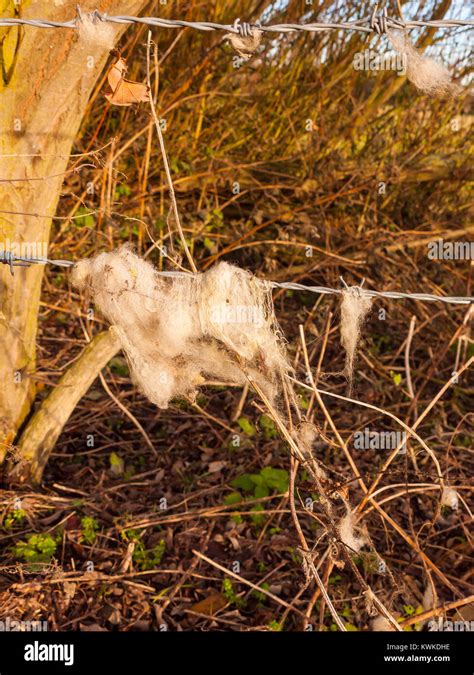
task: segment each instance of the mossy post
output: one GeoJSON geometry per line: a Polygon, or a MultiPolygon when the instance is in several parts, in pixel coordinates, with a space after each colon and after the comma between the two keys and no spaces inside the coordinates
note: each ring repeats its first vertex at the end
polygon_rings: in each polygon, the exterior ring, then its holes
{"type": "MultiPolygon", "coordinates": [[[[43,251],[48,244],[52,219],[56,211],[68,159],[93,87],[106,62],[108,51],[106,47],[80,44],[76,30],[63,28],[51,29],[12,26],[0,28],[0,246],[5,249],[43,251]]],[[[19,442],[19,430],[31,410],[35,396],[35,353],[38,315],[43,267],[16,268],[13,278],[6,264],[0,266],[0,463],[4,459],[10,447],[19,442]]],[[[57,5],[49,0],[0,0],[0,17],[45,18],[63,21],[75,17],[76,0],[67,0],[57,5]]],[[[84,13],[96,9],[113,14],[138,14],[146,0],[83,0],[80,7],[84,13]]],[[[121,26],[116,39],[127,28],[121,26]]]]}

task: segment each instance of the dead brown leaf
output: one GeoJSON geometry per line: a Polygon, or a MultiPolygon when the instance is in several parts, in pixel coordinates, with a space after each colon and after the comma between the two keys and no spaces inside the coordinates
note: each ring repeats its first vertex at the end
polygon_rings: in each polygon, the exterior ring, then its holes
{"type": "Polygon", "coordinates": [[[148,86],[144,84],[130,81],[125,79],[125,75],[127,68],[125,60],[121,57],[111,66],[108,72],[108,82],[111,88],[112,92],[105,95],[108,101],[114,105],[129,106],[135,103],[143,102],[148,100],[148,86]]]}
{"type": "Polygon", "coordinates": [[[225,597],[220,593],[214,593],[209,596],[191,607],[190,610],[200,614],[204,614],[208,616],[212,616],[220,609],[221,609],[227,605],[227,601],[225,597]]]}

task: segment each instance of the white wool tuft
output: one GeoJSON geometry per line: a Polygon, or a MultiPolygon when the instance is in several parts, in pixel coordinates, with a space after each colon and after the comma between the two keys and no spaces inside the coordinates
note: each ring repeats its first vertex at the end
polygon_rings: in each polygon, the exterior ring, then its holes
{"type": "Polygon", "coordinates": [[[312,446],[318,437],[318,431],[315,425],[309,422],[302,422],[298,428],[298,435],[301,443],[307,446],[312,446]]]}
{"type": "Polygon", "coordinates": [[[345,367],[343,372],[351,384],[352,383],[355,354],[360,335],[360,331],[364,321],[372,306],[372,299],[359,290],[358,286],[347,288],[342,291],[341,316],[341,342],[346,352],[345,367]]]}
{"type": "Polygon", "coordinates": [[[453,488],[449,487],[444,487],[441,497],[441,505],[449,508],[455,511],[459,508],[459,496],[457,492],[453,488]]]}
{"type": "Polygon", "coordinates": [[[356,534],[355,529],[355,517],[352,512],[348,511],[347,515],[340,520],[338,525],[338,529],[341,540],[352,552],[356,552],[358,553],[363,546],[368,543],[366,537],[362,534],[356,534]]]}
{"type": "MultiPolygon", "coordinates": [[[[294,435],[296,441],[305,452],[307,456],[315,459],[313,453],[313,445],[318,437],[319,433],[316,426],[309,422],[302,422],[294,435]]],[[[319,479],[326,479],[327,477],[326,473],[323,468],[319,464],[319,462],[314,462],[313,466],[319,479]]]]}
{"type": "Polygon", "coordinates": [[[115,44],[119,30],[119,26],[109,23],[97,19],[94,15],[81,12],[77,21],[79,40],[81,46],[85,49],[91,49],[95,47],[99,47],[104,49],[111,50],[115,44]]]}
{"type": "Polygon", "coordinates": [[[246,374],[250,375],[272,401],[280,389],[281,375],[289,369],[284,345],[275,319],[269,287],[244,270],[223,262],[203,274],[162,277],[151,264],[135,255],[129,247],[123,248],[78,262],[73,268],[72,283],[78,288],[89,292],[99,309],[113,326],[130,364],[132,378],[145,396],[159,407],[166,408],[170,400],[178,397],[195,395],[197,387],[207,379],[217,379],[223,382],[243,384],[247,382],[246,374]]]}
{"type": "Polygon", "coordinates": [[[235,33],[230,33],[226,34],[225,39],[227,39],[238,54],[246,60],[249,60],[259,47],[261,43],[263,32],[257,28],[253,28],[250,36],[245,36],[235,33]]]}
{"type": "Polygon", "coordinates": [[[387,618],[382,615],[378,615],[378,616],[371,620],[371,630],[375,632],[394,631],[397,629],[393,626],[387,618]]]}
{"type": "Polygon", "coordinates": [[[394,49],[404,56],[406,60],[406,72],[408,80],[414,84],[421,91],[432,96],[438,96],[455,95],[462,91],[460,87],[452,81],[449,71],[440,63],[430,58],[423,56],[415,47],[406,33],[395,31],[389,31],[388,34],[389,39],[394,49]]]}
{"type": "Polygon", "coordinates": [[[423,610],[428,611],[436,607],[438,603],[436,601],[433,591],[433,587],[432,583],[428,583],[424,592],[422,602],[423,610]]]}

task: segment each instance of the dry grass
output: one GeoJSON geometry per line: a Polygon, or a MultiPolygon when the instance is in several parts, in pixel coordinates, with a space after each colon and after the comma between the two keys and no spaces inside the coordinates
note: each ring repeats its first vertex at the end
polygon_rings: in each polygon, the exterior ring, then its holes
{"type": "MultiPolygon", "coordinates": [[[[453,374],[467,362],[473,349],[466,309],[402,301],[377,301],[363,329],[355,370],[353,397],[375,407],[365,408],[342,399],[322,398],[320,388],[344,396],[346,380],[321,374],[342,371],[337,299],[279,291],[274,294],[276,314],[286,336],[297,379],[311,388],[295,385],[303,415],[319,429],[313,452],[327,476],[317,489],[308,466],[291,456],[256,394],[232,387],[208,386],[193,407],[185,401],[161,412],[133,390],[124,358],[116,358],[103,373],[111,398],[98,380],[77,407],[48,464],[42,491],[3,492],[1,614],[14,610],[20,618],[46,618],[53,628],[155,629],[166,623],[171,629],[268,630],[334,629],[336,623],[325,594],[343,625],[368,631],[374,613],[380,613],[367,587],[404,627],[420,627],[414,611],[426,619],[437,615],[468,619],[472,617],[472,568],[469,501],[472,470],[472,381],[467,370],[438,396],[453,374]],[[34,532],[53,536],[60,570],[18,574],[18,543],[34,532]],[[419,435],[430,451],[410,437],[406,455],[354,447],[355,431],[403,429],[394,416],[419,435]],[[365,528],[370,546],[344,554],[331,525],[345,515],[347,501],[357,510],[357,527],[365,528]],[[292,491],[271,487],[261,492],[231,486],[230,481],[247,474],[262,476],[264,467],[286,471],[292,491]],[[454,487],[461,498],[457,512],[440,507],[440,475],[434,457],[447,484],[454,487]],[[139,421],[159,456],[154,455],[121,406],[139,421]],[[24,514],[12,521],[14,497],[23,497],[24,514]],[[428,587],[439,609],[422,604],[428,587]],[[323,584],[314,585],[311,565],[323,584]],[[309,365],[315,387],[306,379],[309,365]]],[[[340,286],[339,277],[374,288],[462,295],[473,294],[470,262],[436,261],[427,258],[427,243],[436,238],[469,240],[467,159],[470,115],[466,95],[448,102],[424,98],[396,74],[357,72],[351,66],[354,52],[369,47],[358,34],[278,37],[238,70],[232,67],[233,52],[219,34],[163,31],[154,34],[159,50],[159,88],[156,65],[151,67],[159,117],[167,121],[164,133],[184,236],[199,271],[224,258],[267,278],[340,286]]],[[[148,106],[132,109],[109,108],[99,83],[76,143],[75,153],[95,153],[71,159],[71,167],[94,163],[66,175],[50,256],[81,258],[130,242],[159,267],[173,267],[158,251],[164,247],[177,266],[187,264],[167,195],[167,182],[148,106]]],[[[37,379],[42,397],[84,346],[83,325],[92,334],[105,326],[99,315],[90,321],[88,302],[71,289],[67,274],[50,268],[45,281],[40,325],[37,379]]],[[[267,3],[177,2],[159,8],[159,15],[222,21],[258,18],[267,3]]],[[[122,47],[134,82],[146,78],[146,28],[131,29],[122,47]]],[[[368,12],[368,3],[344,9],[324,11],[324,17],[352,18],[368,12]]],[[[300,20],[301,3],[290,1],[283,21],[300,20]]],[[[383,38],[371,38],[371,46],[381,46],[383,38]]],[[[448,3],[439,2],[437,18],[448,3]]],[[[464,74],[462,60],[455,73],[464,74]]]]}

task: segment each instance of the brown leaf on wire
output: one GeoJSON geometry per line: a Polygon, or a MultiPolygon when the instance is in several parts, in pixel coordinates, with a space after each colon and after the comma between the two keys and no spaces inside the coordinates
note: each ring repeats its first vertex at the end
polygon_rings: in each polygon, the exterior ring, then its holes
{"type": "Polygon", "coordinates": [[[108,72],[108,82],[112,91],[105,95],[108,101],[114,105],[129,106],[135,103],[143,102],[148,100],[148,86],[144,84],[130,81],[124,78],[127,68],[125,60],[120,56],[117,61],[112,65],[108,72]]]}

